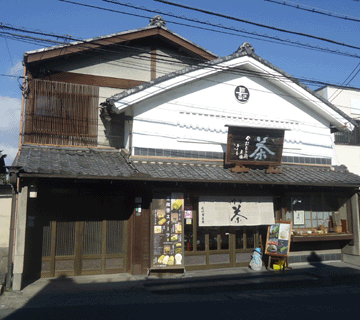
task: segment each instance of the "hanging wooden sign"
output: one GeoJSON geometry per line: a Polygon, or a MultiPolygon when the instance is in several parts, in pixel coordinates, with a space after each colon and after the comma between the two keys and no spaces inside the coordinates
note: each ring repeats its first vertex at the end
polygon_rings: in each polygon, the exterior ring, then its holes
{"type": "Polygon", "coordinates": [[[235,164],[239,166],[247,165],[276,166],[281,164],[284,138],[284,129],[262,128],[255,128],[228,126],[228,136],[227,149],[225,163],[228,164],[235,164]]]}

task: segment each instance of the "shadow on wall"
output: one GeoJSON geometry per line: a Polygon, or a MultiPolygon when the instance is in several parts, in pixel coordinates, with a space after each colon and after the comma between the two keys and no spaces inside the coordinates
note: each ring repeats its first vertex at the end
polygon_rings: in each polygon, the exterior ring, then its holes
{"type": "Polygon", "coordinates": [[[322,263],[323,261],[320,256],[315,253],[316,252],[311,252],[311,253],[307,258],[308,263],[313,264],[322,263]]]}
{"type": "Polygon", "coordinates": [[[115,147],[113,148],[119,149],[124,148],[124,143],[125,121],[125,117],[124,113],[118,114],[110,114],[106,111],[104,111],[101,116],[101,120],[103,124],[104,128],[104,133],[110,147],[115,147]]]}

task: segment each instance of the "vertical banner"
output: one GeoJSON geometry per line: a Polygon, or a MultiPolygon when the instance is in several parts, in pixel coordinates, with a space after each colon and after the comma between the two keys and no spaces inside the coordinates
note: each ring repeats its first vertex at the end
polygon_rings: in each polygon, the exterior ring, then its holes
{"type": "Polygon", "coordinates": [[[183,232],[184,230],[184,195],[181,193],[172,193],[170,194],[159,194],[154,197],[152,205],[151,214],[151,268],[184,268],[183,232]]]}

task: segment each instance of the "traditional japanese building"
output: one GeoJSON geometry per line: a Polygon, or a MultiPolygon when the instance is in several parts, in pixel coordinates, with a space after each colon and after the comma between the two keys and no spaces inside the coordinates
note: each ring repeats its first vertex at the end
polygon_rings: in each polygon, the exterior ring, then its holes
{"type": "Polygon", "coordinates": [[[138,274],[161,270],[247,267],[254,247],[265,249],[268,226],[278,221],[292,222],[292,234],[287,243],[289,247],[289,263],[306,262],[315,258],[321,261],[343,260],[357,262],[360,256],[358,191],[360,178],[335,162],[334,132],[353,130],[357,123],[342,111],[289,75],[257,55],[250,43],[244,43],[233,54],[221,58],[168,30],[163,20],[159,16],[146,28],[81,42],[25,53],[24,60],[29,88],[26,98],[22,146],[14,163],[13,182],[18,193],[18,202],[14,264],[14,289],[20,289],[23,277],[30,277],[128,272],[138,274]]]}

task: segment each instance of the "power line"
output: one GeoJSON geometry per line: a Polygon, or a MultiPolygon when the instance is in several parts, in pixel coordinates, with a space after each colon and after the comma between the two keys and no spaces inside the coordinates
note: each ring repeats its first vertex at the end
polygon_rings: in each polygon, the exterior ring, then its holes
{"type": "Polygon", "coordinates": [[[19,31],[21,32],[35,34],[45,36],[49,36],[61,39],[68,40],[72,40],[74,39],[70,36],[66,35],[66,36],[51,34],[52,33],[47,33],[40,31],[33,30],[31,31],[23,28],[19,28],[7,25],[0,22],[0,28],[3,29],[15,31],[19,31]]]}
{"type": "MultiPolygon", "coordinates": [[[[19,33],[1,32],[0,30],[0,36],[7,38],[28,42],[39,43],[43,42],[47,44],[66,45],[66,43],[59,41],[49,39],[41,38],[37,38],[25,35],[17,34],[19,33]]],[[[45,36],[49,36],[57,38],[62,38],[68,41],[69,37],[63,36],[36,31],[32,31],[22,28],[18,28],[7,25],[1,24],[0,29],[5,28],[9,30],[15,30],[27,33],[41,34],[45,36]]],[[[170,58],[165,55],[157,54],[158,58],[160,55],[160,59],[157,60],[164,62],[168,62],[172,64],[184,64],[180,61],[169,60],[163,59],[162,61],[161,56],[165,58],[170,58]]],[[[137,48],[128,46],[119,45],[122,49],[135,50],[140,52],[149,53],[146,49],[137,48]]],[[[92,49],[99,52],[104,52],[117,53],[119,52],[115,50],[103,49],[101,45],[100,48],[92,49]]],[[[70,38],[74,40],[85,43],[83,45],[79,44],[75,44],[86,49],[89,49],[85,41],[78,39],[70,38]]],[[[190,57],[197,62],[204,60],[198,59],[190,57]]],[[[140,60],[142,60],[145,58],[139,57],[135,57],[140,60]]],[[[176,55],[180,57],[185,57],[180,55],[176,55]]],[[[150,58],[146,58],[147,60],[150,58]]]]}
{"type": "MultiPolygon", "coordinates": [[[[333,85],[333,84],[316,80],[307,79],[301,78],[300,79],[293,77],[286,77],[281,75],[279,76],[269,75],[261,72],[257,72],[244,70],[239,70],[236,72],[221,68],[216,66],[217,69],[230,73],[234,74],[238,74],[245,75],[251,77],[263,77],[261,78],[283,81],[297,81],[299,80],[305,83],[321,85],[329,85],[329,86],[333,85]]],[[[4,74],[0,74],[0,76],[3,76],[17,78],[18,80],[25,77],[4,74]]],[[[254,89],[252,90],[258,91],[262,91],[265,93],[274,94],[274,93],[262,90],[252,88],[254,89]]],[[[213,80],[208,79],[205,81],[207,81],[215,83],[220,83],[220,82],[213,80]]],[[[291,97],[293,96],[285,94],[281,94],[277,94],[286,97],[291,97]]],[[[109,98],[107,97],[103,97],[99,96],[99,98],[109,98]]],[[[227,84],[231,86],[235,87],[235,85],[227,84]]],[[[308,99],[303,99],[308,101],[310,100],[308,99]]],[[[344,88],[346,89],[350,89],[352,88],[344,88]]],[[[358,88],[354,88],[352,89],[357,89],[358,88]]],[[[210,67],[211,69],[211,66],[207,66],[210,67]]]]}
{"type": "MultiPolygon", "coordinates": [[[[270,79],[274,79],[284,81],[299,81],[310,84],[315,85],[333,85],[333,84],[326,82],[315,80],[303,78],[288,77],[282,76],[277,76],[265,74],[263,73],[249,72],[242,70],[237,71],[231,70],[229,73],[246,75],[250,77],[252,76],[265,78],[270,79]]],[[[38,31],[33,31],[12,27],[6,26],[7,29],[15,29],[21,31],[25,31],[28,33],[33,33],[47,35],[58,38],[69,38],[66,36],[61,36],[38,31]]],[[[24,36],[16,34],[16,36],[24,37],[32,39],[36,39],[38,41],[44,40],[45,41],[49,41],[53,43],[59,43],[64,44],[59,41],[24,36]]],[[[118,52],[111,50],[105,50],[98,47],[97,51],[106,52],[118,52]]],[[[133,64],[132,68],[139,67],[139,65],[133,64]]],[[[119,66],[118,64],[114,63],[109,63],[114,65],[119,66]]],[[[151,58],[144,57],[147,61],[151,58]]],[[[229,72],[229,70],[225,70],[221,70],[224,71],[229,72]]],[[[128,47],[132,50],[134,48],[128,47]]],[[[5,25],[1,25],[0,27],[2,27],[5,25]]],[[[209,68],[212,66],[206,66],[209,68]]],[[[218,65],[216,68],[219,69],[218,65]]],[[[110,61],[112,60],[104,59],[110,61]]],[[[168,60],[168,64],[170,64],[168,60]]],[[[173,60],[172,63],[173,65],[173,60]]]]}
{"type": "MultiPolygon", "coordinates": [[[[343,43],[333,40],[304,33],[300,32],[283,29],[258,23],[230,16],[206,10],[175,3],[163,0],[154,0],[154,1],[179,7],[211,15],[227,19],[245,23],[260,27],[269,29],[280,32],[311,38],[317,40],[334,44],[347,47],[354,49],[360,49],[360,47],[351,45],[349,44],[343,43]]],[[[103,1],[118,4],[118,1],[105,0],[101,0],[103,1]]]]}
{"type": "MultiPolygon", "coordinates": [[[[322,81],[312,79],[291,77],[277,76],[276,79],[283,81],[300,81],[307,84],[324,86],[329,85],[335,85],[330,83],[322,81]]],[[[70,37],[47,33],[40,31],[32,31],[27,29],[15,27],[10,26],[1,24],[0,28],[5,28],[9,30],[14,30],[23,31],[27,33],[32,33],[45,35],[53,37],[58,38],[68,39],[70,37]]],[[[24,37],[26,41],[29,40],[34,40],[37,42],[41,41],[59,44],[65,44],[62,42],[48,39],[38,38],[27,36],[11,33],[7,33],[6,32],[7,36],[13,35],[17,39],[23,40],[24,37]]],[[[243,70],[239,71],[233,70],[229,73],[237,74],[252,76],[257,76],[269,79],[275,79],[274,75],[267,75],[263,73],[249,72],[243,70]]],[[[132,68],[137,68],[143,70],[149,70],[140,65],[132,64],[128,62],[124,64],[114,62],[110,59],[103,58],[102,60],[107,61],[106,63],[117,66],[124,66],[129,67],[130,64],[132,68]]],[[[180,63],[183,64],[182,62],[178,62],[173,60],[168,60],[169,58],[163,54],[164,59],[157,59],[167,65],[180,63]]],[[[128,46],[118,45],[120,48],[131,50],[135,49],[140,52],[144,52],[148,53],[148,51],[142,50],[140,48],[136,48],[128,46]]],[[[115,50],[103,49],[100,45],[100,48],[96,48],[95,51],[100,52],[107,52],[115,53],[119,52],[115,50]]],[[[138,60],[143,60],[150,61],[151,57],[137,57],[138,60]]],[[[72,40],[81,41],[83,40],[71,38],[72,40]]],[[[84,43],[84,48],[88,49],[88,47],[84,43]]],[[[169,73],[165,68],[164,73],[169,73]]],[[[207,65],[208,69],[212,66],[207,65]]],[[[81,47],[81,44],[75,44],[77,45],[81,47]]],[[[229,72],[229,70],[221,70],[224,71],[229,72]]],[[[217,65],[215,68],[220,69],[217,65]]],[[[173,72],[173,69],[169,70],[173,72]]],[[[0,31],[0,36],[2,34],[0,31]]]]}
{"type": "Polygon", "coordinates": [[[313,13],[329,16],[329,17],[341,19],[349,21],[360,22],[360,18],[350,16],[341,14],[339,13],[335,13],[322,9],[308,6],[300,4],[294,2],[281,0],[282,1],[276,0],[263,0],[265,1],[273,3],[290,7],[297,9],[302,10],[313,13]]]}
{"type": "MultiPolygon", "coordinates": [[[[161,12],[163,11],[149,9],[142,7],[137,7],[130,4],[115,3],[121,5],[122,5],[136,9],[172,17],[201,24],[232,31],[239,33],[245,34],[247,38],[279,44],[307,49],[317,51],[335,54],[345,56],[356,58],[360,58],[360,55],[343,51],[321,47],[317,45],[311,45],[308,43],[304,43],[287,39],[282,39],[276,36],[270,36],[266,34],[260,34],[256,32],[253,32],[242,29],[240,30],[233,27],[226,27],[221,24],[217,24],[211,23],[207,21],[200,21],[197,19],[192,19],[187,17],[175,15],[176,14],[161,12]]],[[[118,13],[145,18],[149,18],[151,17],[137,15],[121,11],[109,9],[101,7],[93,6],[67,0],[59,0],[59,1],[86,7],[91,7],[96,9],[118,13]]],[[[186,24],[173,21],[168,21],[166,22],[184,26],[214,32],[236,36],[240,36],[234,33],[211,29],[203,27],[186,24]]]]}
{"type": "Polygon", "coordinates": [[[7,40],[8,39],[4,38],[7,49],[11,63],[12,67],[14,67],[13,61],[11,55],[7,40]]]}
{"type": "Polygon", "coordinates": [[[1,72],[0,76],[6,77],[19,78],[25,78],[22,76],[18,76],[6,74],[2,74],[1,72]]]}
{"type": "Polygon", "coordinates": [[[349,85],[351,81],[355,78],[360,71],[360,69],[356,72],[354,76],[347,82],[347,81],[360,65],[360,63],[359,63],[345,80],[342,84],[340,88],[335,91],[328,100],[331,102],[332,101],[344,90],[345,86],[349,85]]]}

